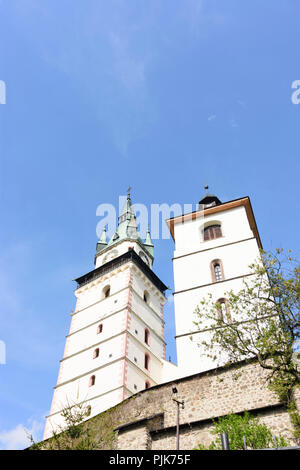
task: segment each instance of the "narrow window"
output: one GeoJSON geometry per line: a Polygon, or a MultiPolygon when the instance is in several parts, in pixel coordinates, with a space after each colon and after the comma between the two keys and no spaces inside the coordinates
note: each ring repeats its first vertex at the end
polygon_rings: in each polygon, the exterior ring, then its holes
{"type": "Polygon", "coordinates": [[[150,384],[149,381],[146,381],[145,384],[145,389],[146,389],[150,388],[150,384]]]}
{"type": "Polygon", "coordinates": [[[219,263],[215,263],[214,266],[214,272],[216,281],[221,281],[222,279],[222,275],[221,268],[219,263]]]}
{"type": "Polygon", "coordinates": [[[146,352],[145,356],[144,365],[145,369],[149,370],[150,360],[150,358],[148,354],[146,352]]]}
{"type": "Polygon", "coordinates": [[[95,379],[96,379],[95,375],[92,375],[89,380],[89,387],[94,386],[95,384],[95,379]]]}
{"type": "Polygon", "coordinates": [[[203,232],[203,237],[205,241],[212,240],[218,238],[222,236],[221,225],[215,224],[216,225],[212,225],[205,228],[203,232]]]}
{"type": "Polygon", "coordinates": [[[103,329],[103,324],[99,324],[97,328],[97,334],[98,334],[102,333],[103,329]]]}
{"type": "Polygon", "coordinates": [[[148,329],[146,327],[145,332],[144,339],[145,343],[149,346],[150,342],[150,333],[148,329]]]}
{"type": "Polygon", "coordinates": [[[225,321],[227,318],[227,322],[230,323],[232,322],[231,315],[227,300],[223,298],[222,298],[217,301],[220,307],[219,312],[219,319],[225,321]]]}
{"type": "Polygon", "coordinates": [[[86,410],[86,415],[89,416],[91,415],[91,406],[89,405],[86,410]]]}
{"type": "Polygon", "coordinates": [[[103,290],[104,296],[104,298],[106,298],[110,296],[110,286],[106,286],[103,290]]]}
{"type": "Polygon", "coordinates": [[[224,280],[224,272],[222,262],[221,260],[215,260],[211,262],[211,266],[212,282],[218,282],[224,280]]]}
{"type": "Polygon", "coordinates": [[[96,348],[93,353],[93,359],[94,359],[98,357],[99,357],[99,348],[96,348]]]}
{"type": "Polygon", "coordinates": [[[144,291],[144,295],[143,298],[146,303],[150,302],[149,301],[149,293],[146,291],[144,291]]]}

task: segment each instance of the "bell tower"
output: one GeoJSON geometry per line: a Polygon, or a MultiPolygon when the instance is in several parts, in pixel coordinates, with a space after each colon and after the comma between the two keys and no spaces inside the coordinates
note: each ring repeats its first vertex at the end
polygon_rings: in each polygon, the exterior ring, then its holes
{"type": "Polygon", "coordinates": [[[77,287],[75,291],[76,301],[75,311],[71,315],[71,324],[59,370],[57,384],[54,390],[51,410],[46,422],[44,438],[49,438],[52,434],[52,430],[63,424],[62,409],[68,404],[83,403],[90,407],[91,417],[117,404],[131,395],[143,389],[148,388],[161,382],[165,353],[163,306],[166,300],[164,293],[166,286],[152,271],[153,259],[153,247],[149,230],[144,243],[141,239],[136,226],[136,219],[129,192],[127,200],[119,219],[117,229],[109,241],[104,229],[97,243],[94,269],[76,279],[77,287]]]}
{"type": "Polygon", "coordinates": [[[209,340],[209,332],[204,328],[200,331],[195,330],[195,308],[199,305],[201,300],[211,294],[213,299],[220,302],[224,313],[231,314],[226,309],[225,292],[232,290],[237,292],[242,288],[243,280],[250,275],[249,265],[260,256],[261,243],[249,197],[244,197],[231,201],[222,203],[219,198],[212,194],[208,194],[208,186],[207,193],[200,201],[196,211],[169,219],[167,223],[175,243],[175,248],[173,261],[174,281],[174,301],[176,332],[176,340],[179,375],[185,376],[214,368],[218,365],[212,360],[200,355],[199,342],[203,339],[209,340]]]}

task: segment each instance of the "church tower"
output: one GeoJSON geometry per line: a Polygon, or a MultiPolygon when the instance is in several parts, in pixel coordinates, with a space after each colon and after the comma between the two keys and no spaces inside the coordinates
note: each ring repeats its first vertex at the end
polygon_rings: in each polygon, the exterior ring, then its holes
{"type": "Polygon", "coordinates": [[[231,290],[238,292],[242,287],[244,279],[250,275],[249,265],[259,258],[260,254],[259,250],[262,246],[256,224],[249,197],[246,197],[223,203],[216,196],[207,193],[205,197],[200,200],[198,210],[193,212],[172,218],[167,221],[171,233],[176,245],[173,259],[174,281],[174,300],[176,331],[176,340],[179,376],[185,376],[214,368],[218,365],[212,360],[200,355],[199,342],[204,339],[209,340],[209,332],[204,328],[200,331],[195,331],[195,326],[193,322],[196,318],[194,312],[201,300],[211,294],[214,300],[221,303],[224,314],[230,314],[226,302],[225,293],[231,290]]]}
{"type": "Polygon", "coordinates": [[[95,259],[95,269],[76,279],[77,287],[75,291],[76,301],[75,311],[71,315],[71,324],[60,366],[57,383],[54,392],[50,414],[47,418],[44,439],[52,436],[52,430],[64,424],[60,413],[67,404],[84,404],[89,407],[91,417],[117,404],[136,392],[161,382],[163,366],[165,362],[165,352],[163,306],[166,300],[164,293],[166,287],[152,270],[153,260],[153,245],[148,231],[145,243],[140,239],[137,229],[135,215],[129,193],[126,203],[118,221],[118,227],[111,239],[107,240],[105,228],[97,244],[95,259]]]}

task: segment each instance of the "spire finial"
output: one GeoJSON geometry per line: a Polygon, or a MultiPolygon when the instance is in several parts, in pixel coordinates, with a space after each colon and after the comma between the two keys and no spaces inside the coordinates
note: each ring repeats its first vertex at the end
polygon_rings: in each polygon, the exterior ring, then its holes
{"type": "Polygon", "coordinates": [[[132,188],[131,187],[130,185],[127,190],[127,198],[130,199],[130,193],[132,188]]]}
{"type": "Polygon", "coordinates": [[[206,190],[206,194],[208,194],[209,185],[208,187],[207,183],[204,188],[206,190]]]}

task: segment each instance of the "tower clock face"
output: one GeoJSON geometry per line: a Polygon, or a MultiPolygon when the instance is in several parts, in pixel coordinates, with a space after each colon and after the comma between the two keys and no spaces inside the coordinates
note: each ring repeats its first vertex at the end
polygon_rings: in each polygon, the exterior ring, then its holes
{"type": "Polygon", "coordinates": [[[141,251],[140,250],[139,255],[144,262],[148,265],[149,265],[149,261],[146,255],[141,251]]]}

